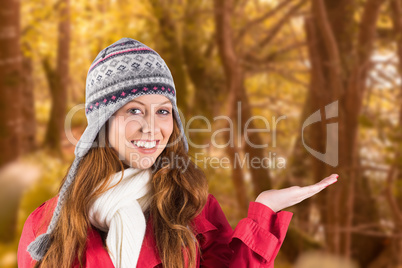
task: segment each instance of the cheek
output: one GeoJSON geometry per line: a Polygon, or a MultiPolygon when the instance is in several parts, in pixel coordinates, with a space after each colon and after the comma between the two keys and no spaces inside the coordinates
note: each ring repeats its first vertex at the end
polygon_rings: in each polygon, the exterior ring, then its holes
{"type": "Polygon", "coordinates": [[[168,120],[163,122],[162,121],[160,125],[161,131],[164,137],[164,139],[168,140],[171,135],[173,131],[173,119],[170,120],[168,120]]]}
{"type": "Polygon", "coordinates": [[[119,144],[125,140],[124,137],[126,136],[127,126],[126,121],[125,123],[124,119],[118,120],[120,119],[114,119],[111,123],[110,122],[108,134],[109,142],[115,149],[124,144],[119,144]]]}
{"type": "Polygon", "coordinates": [[[133,135],[136,136],[138,136],[134,134],[137,132],[140,132],[141,128],[140,124],[137,122],[135,122],[131,121],[133,122],[128,122],[125,126],[123,131],[122,132],[125,136],[126,137],[132,137],[133,135]]]}

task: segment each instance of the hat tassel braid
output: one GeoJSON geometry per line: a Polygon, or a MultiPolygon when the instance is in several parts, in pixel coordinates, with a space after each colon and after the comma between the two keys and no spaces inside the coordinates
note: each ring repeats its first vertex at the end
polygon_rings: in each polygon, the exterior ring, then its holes
{"type": "Polygon", "coordinates": [[[59,195],[57,205],[54,212],[46,233],[40,235],[32,242],[28,245],[27,250],[30,254],[33,259],[37,261],[41,261],[49,248],[51,243],[51,234],[59,218],[60,212],[65,198],[65,194],[67,190],[72,183],[76,173],[78,165],[82,158],[83,157],[76,157],[69,171],[67,179],[63,185],[59,195]]]}

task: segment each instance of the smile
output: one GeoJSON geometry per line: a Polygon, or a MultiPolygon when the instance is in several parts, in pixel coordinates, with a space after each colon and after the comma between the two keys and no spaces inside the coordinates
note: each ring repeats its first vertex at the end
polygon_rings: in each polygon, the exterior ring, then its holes
{"type": "Polygon", "coordinates": [[[131,142],[136,146],[140,148],[151,149],[155,147],[159,142],[159,140],[132,140],[131,142]]]}

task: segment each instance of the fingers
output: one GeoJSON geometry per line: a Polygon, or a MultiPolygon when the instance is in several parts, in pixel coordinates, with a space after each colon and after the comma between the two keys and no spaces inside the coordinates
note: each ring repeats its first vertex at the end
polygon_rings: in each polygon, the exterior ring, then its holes
{"type": "Polygon", "coordinates": [[[319,182],[317,183],[324,186],[324,188],[336,182],[338,177],[340,176],[337,174],[331,174],[329,177],[325,178],[319,182]]]}
{"type": "Polygon", "coordinates": [[[338,177],[338,174],[333,174],[328,177],[315,184],[309,186],[301,187],[300,191],[302,192],[303,200],[319,192],[328,186],[336,182],[338,177]]]}

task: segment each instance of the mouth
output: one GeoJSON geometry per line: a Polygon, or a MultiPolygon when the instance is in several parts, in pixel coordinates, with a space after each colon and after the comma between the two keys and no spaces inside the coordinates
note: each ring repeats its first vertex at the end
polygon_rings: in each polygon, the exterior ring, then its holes
{"type": "Polygon", "coordinates": [[[135,147],[140,149],[151,150],[155,150],[157,146],[158,145],[160,140],[131,140],[131,142],[134,146],[135,147]]]}

